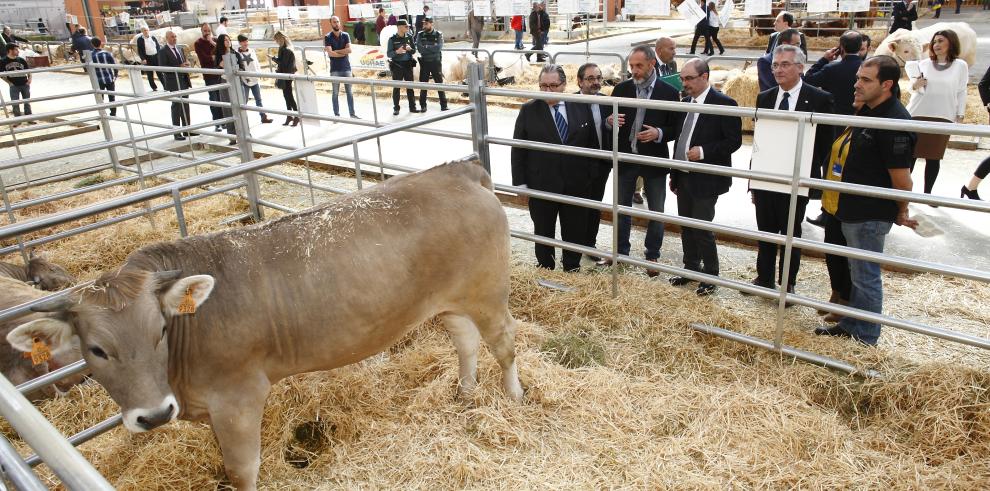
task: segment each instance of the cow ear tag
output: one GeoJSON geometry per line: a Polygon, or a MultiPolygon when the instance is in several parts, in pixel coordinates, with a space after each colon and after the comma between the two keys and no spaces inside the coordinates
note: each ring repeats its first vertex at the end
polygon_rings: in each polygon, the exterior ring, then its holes
{"type": "Polygon", "coordinates": [[[195,313],[196,309],[195,301],[192,296],[193,289],[191,286],[186,288],[185,294],[182,299],[177,309],[179,314],[191,314],[195,313]]]}
{"type": "Polygon", "coordinates": [[[51,352],[46,342],[39,338],[34,338],[31,352],[28,354],[30,357],[33,365],[39,365],[47,361],[51,358],[51,352]]]}

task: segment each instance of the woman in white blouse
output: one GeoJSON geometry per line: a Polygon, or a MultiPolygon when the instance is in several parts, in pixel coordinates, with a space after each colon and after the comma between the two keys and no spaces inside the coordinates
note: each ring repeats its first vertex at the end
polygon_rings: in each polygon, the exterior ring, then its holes
{"type": "MultiPolygon", "coordinates": [[[[955,32],[950,30],[941,30],[934,34],[929,45],[929,58],[918,63],[919,73],[916,78],[911,78],[912,95],[907,108],[915,120],[962,123],[964,117],[967,97],[968,65],[964,60],[958,58],[960,51],[960,42],[955,32]]],[[[949,139],[949,135],[943,135],[919,133],[914,157],[926,159],[924,193],[930,193],[938,175],[941,160],[949,139]]]]}

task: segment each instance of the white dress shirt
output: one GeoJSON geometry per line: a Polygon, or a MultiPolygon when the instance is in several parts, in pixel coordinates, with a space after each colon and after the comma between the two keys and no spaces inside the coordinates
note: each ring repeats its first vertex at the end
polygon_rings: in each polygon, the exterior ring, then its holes
{"type": "Polygon", "coordinates": [[[797,84],[789,91],[779,90],[776,99],[773,109],[778,109],[783,98],[783,94],[786,93],[790,94],[788,100],[788,111],[794,111],[801,90],[803,85],[803,81],[799,79],[797,84]]]}
{"type": "MultiPolygon", "coordinates": [[[[700,116],[699,114],[694,120],[690,128],[687,129],[686,134],[682,134],[681,137],[686,137],[688,144],[686,151],[691,150],[690,143],[691,139],[693,136],[693,132],[700,116]]],[[[691,101],[695,103],[704,104],[707,96],[711,89],[710,85],[696,98],[691,101]]],[[[704,160],[703,148],[699,147],[700,156],[699,160],[704,160]]]]}
{"type": "MultiPolygon", "coordinates": [[[[599,104],[590,104],[590,108],[595,126],[596,133],[598,137],[598,141],[599,149],[603,149],[602,134],[602,124],[600,108],[599,104]]],[[[599,93],[594,95],[603,95],[599,93]]]]}
{"type": "Polygon", "coordinates": [[[149,57],[157,55],[158,49],[155,41],[150,35],[146,37],[142,35],[141,37],[144,41],[145,54],[149,57]]]}

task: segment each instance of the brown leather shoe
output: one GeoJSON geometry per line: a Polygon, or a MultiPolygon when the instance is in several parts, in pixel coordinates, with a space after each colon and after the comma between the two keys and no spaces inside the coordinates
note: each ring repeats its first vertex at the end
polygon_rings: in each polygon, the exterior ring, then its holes
{"type": "MultiPolygon", "coordinates": [[[[646,272],[647,276],[651,278],[657,277],[659,275],[659,271],[651,269],[647,269],[646,272]]],[[[646,259],[646,261],[655,263],[659,262],[655,259],[646,259]]]]}
{"type": "MultiPolygon", "coordinates": [[[[839,296],[838,292],[833,290],[830,297],[828,301],[830,303],[837,303],[838,300],[840,300],[840,296],[839,296]]],[[[828,314],[828,312],[823,310],[817,310],[817,314],[820,316],[824,316],[828,314]]]]}

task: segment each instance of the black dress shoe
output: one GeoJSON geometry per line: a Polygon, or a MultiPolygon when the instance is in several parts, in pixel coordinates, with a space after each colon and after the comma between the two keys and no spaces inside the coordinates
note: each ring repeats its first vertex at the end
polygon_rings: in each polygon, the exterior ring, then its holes
{"type": "Polygon", "coordinates": [[[699,287],[696,290],[696,294],[699,296],[709,296],[715,293],[717,289],[717,285],[705,283],[700,283],[699,287]]]}
{"type": "Polygon", "coordinates": [[[423,105],[420,110],[420,112],[424,113],[427,112],[427,106],[423,105]]]}
{"type": "Polygon", "coordinates": [[[673,286],[681,286],[686,285],[694,281],[690,279],[683,277],[676,276],[669,279],[670,284],[673,286]]]}
{"type": "Polygon", "coordinates": [[[415,107],[410,107],[409,110],[410,113],[417,113],[422,112],[415,107]]]}
{"type": "Polygon", "coordinates": [[[186,137],[179,135],[174,135],[173,138],[178,141],[182,141],[186,140],[186,137]]]}
{"type": "Polygon", "coordinates": [[[397,116],[398,114],[399,116],[400,110],[398,109],[394,109],[393,111],[393,115],[397,116]]]}
{"type": "MultiPolygon", "coordinates": [[[[772,286],[759,282],[759,280],[758,279],[754,279],[751,283],[752,285],[760,287],[768,288],[772,288],[772,286]]],[[[755,294],[746,291],[740,290],[739,293],[744,296],[751,296],[755,294]]]]}
{"type": "Polygon", "coordinates": [[[851,338],[853,336],[839,326],[832,326],[834,327],[824,328],[825,327],[816,328],[814,332],[815,335],[830,336],[851,338]]]}
{"type": "Polygon", "coordinates": [[[977,190],[969,190],[967,186],[963,185],[961,189],[960,198],[965,198],[977,200],[982,200],[977,190]]]}
{"type": "Polygon", "coordinates": [[[825,215],[823,211],[818,217],[814,218],[807,218],[808,223],[810,223],[816,226],[824,228],[825,224],[825,215]]]}
{"type": "Polygon", "coordinates": [[[441,106],[440,110],[442,111],[446,111],[449,110],[449,107],[445,106],[441,106]]]}

